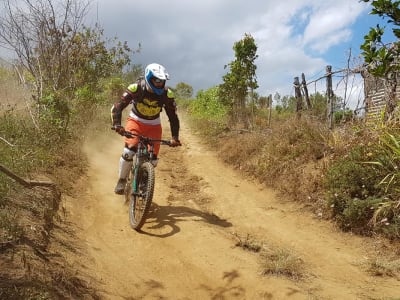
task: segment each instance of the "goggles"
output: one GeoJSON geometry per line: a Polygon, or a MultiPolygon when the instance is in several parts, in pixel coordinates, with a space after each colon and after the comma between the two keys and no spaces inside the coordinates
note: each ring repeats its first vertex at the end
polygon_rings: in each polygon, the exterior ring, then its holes
{"type": "Polygon", "coordinates": [[[158,78],[154,77],[153,76],[152,81],[155,83],[161,83],[165,81],[158,78]]]}

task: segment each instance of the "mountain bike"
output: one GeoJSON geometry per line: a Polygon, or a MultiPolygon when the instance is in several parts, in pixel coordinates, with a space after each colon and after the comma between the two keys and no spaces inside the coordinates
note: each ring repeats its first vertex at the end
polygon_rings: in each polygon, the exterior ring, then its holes
{"type": "Polygon", "coordinates": [[[159,143],[162,145],[171,145],[171,141],[159,139],[154,139],[126,131],[122,135],[129,138],[138,137],[139,141],[137,146],[137,150],[133,164],[126,181],[125,189],[124,191],[125,201],[129,203],[129,214],[130,226],[135,230],[139,231],[145,222],[151,206],[154,191],[155,181],[155,170],[152,161],[154,157],[154,144],[159,143]]]}

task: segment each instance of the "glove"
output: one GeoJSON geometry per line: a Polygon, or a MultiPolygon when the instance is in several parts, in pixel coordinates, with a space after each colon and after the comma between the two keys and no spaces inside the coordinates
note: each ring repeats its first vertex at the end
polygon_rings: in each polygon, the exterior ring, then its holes
{"type": "Polygon", "coordinates": [[[172,138],[172,140],[170,142],[170,147],[174,147],[181,146],[181,142],[177,139],[176,138],[172,138]]]}
{"type": "Polygon", "coordinates": [[[121,135],[123,136],[125,132],[125,128],[124,127],[120,125],[117,125],[114,127],[116,132],[121,135]]]}

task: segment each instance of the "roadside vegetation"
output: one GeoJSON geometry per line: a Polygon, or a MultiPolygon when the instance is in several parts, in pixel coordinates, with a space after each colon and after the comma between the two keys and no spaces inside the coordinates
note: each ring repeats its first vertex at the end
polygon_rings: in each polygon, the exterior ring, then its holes
{"type": "MultiPolygon", "coordinates": [[[[328,130],[324,123],[309,114],[302,114],[300,119],[293,114],[281,119],[276,118],[270,127],[247,130],[228,127],[222,120],[213,119],[207,127],[208,116],[202,118],[195,114],[192,123],[213,145],[213,149],[218,149],[222,160],[234,166],[248,177],[253,178],[279,191],[283,199],[294,200],[309,206],[320,218],[334,219],[343,230],[369,236],[379,234],[391,239],[399,240],[400,233],[399,172],[399,157],[400,128],[395,124],[376,129],[369,128],[360,120],[354,120],[345,124],[340,124],[332,131],[328,130]]],[[[198,104],[193,104],[195,111],[198,104]]]]}
{"type": "MultiPolygon", "coordinates": [[[[397,81],[393,73],[398,73],[399,69],[397,58],[399,54],[398,40],[389,46],[381,41],[383,29],[378,26],[365,36],[365,44],[361,46],[366,63],[366,71],[387,81],[387,104],[381,118],[376,120],[374,124],[368,123],[362,118],[354,116],[348,108],[343,108],[340,97],[333,97],[334,109],[332,126],[327,126],[327,97],[318,93],[310,96],[310,106],[304,110],[296,97],[275,95],[276,104],[272,105],[272,96],[262,98],[254,91],[257,87],[254,64],[257,57],[255,41],[251,36],[246,34],[243,39],[234,44],[235,60],[228,64],[230,70],[223,78],[223,83],[204,91],[199,91],[195,99],[183,99],[180,104],[188,110],[192,125],[209,144],[212,149],[218,149],[221,159],[235,167],[247,177],[255,179],[280,192],[280,197],[286,201],[296,201],[311,209],[319,218],[333,221],[344,231],[377,238],[383,237],[397,246],[400,240],[400,191],[399,187],[400,165],[400,117],[395,92],[397,81]]],[[[372,274],[384,276],[399,276],[398,250],[395,245],[392,253],[377,260],[367,268],[372,274]]],[[[397,27],[400,23],[397,4],[383,6],[383,1],[372,1],[373,9],[371,13],[386,17],[397,27]]],[[[246,250],[255,249],[247,239],[236,244],[246,250]]],[[[393,28],[394,35],[400,39],[399,29],[393,28]]],[[[288,263],[296,269],[295,263],[288,263]]]]}
{"type": "MultiPolygon", "coordinates": [[[[301,202],[313,209],[320,218],[333,219],[342,230],[364,235],[380,235],[393,240],[400,240],[399,168],[400,164],[400,125],[397,121],[400,116],[392,115],[390,122],[380,121],[372,127],[366,124],[364,119],[346,117],[347,110],[336,110],[335,126],[332,130],[327,127],[325,110],[321,109],[327,101],[326,97],[318,93],[310,97],[312,109],[296,111],[296,97],[274,97],[280,101],[276,106],[264,107],[259,96],[250,101],[245,88],[241,100],[236,103],[230,103],[224,99],[235,99],[240,96],[231,94],[235,87],[225,88],[225,81],[221,86],[217,86],[205,91],[200,91],[195,100],[186,100],[186,105],[193,124],[221,154],[221,159],[232,165],[245,174],[281,192],[281,198],[301,202]]],[[[233,47],[244,47],[235,53],[246,53],[246,43],[255,43],[247,36],[233,47]]],[[[235,78],[234,82],[252,82],[248,79],[235,78]]],[[[237,54],[236,59],[241,62],[242,57],[237,54]]],[[[245,55],[254,56],[251,51],[245,55]]],[[[237,76],[239,72],[230,75],[237,76]]],[[[246,63],[237,63],[242,66],[246,63]]]]}
{"type": "Polygon", "coordinates": [[[0,288],[0,299],[77,299],[88,293],[92,299],[99,298],[89,284],[79,277],[74,267],[66,262],[58,251],[77,251],[62,238],[73,239],[74,233],[67,228],[66,215],[63,199],[67,196],[74,196],[75,186],[85,173],[87,160],[81,149],[82,142],[90,130],[96,130],[96,123],[105,126],[108,115],[105,109],[111,98],[120,93],[133,76],[137,76],[137,66],[131,66],[130,61],[133,51],[124,43],[104,37],[102,29],[97,26],[90,28],[82,25],[89,5],[81,1],[68,1],[65,6],[59,6],[50,1],[23,1],[24,5],[16,6],[10,1],[3,1],[0,22],[0,40],[14,51],[18,59],[10,62],[1,61],[0,70],[0,166],[30,184],[22,185],[4,172],[0,172],[0,288]],[[42,186],[36,182],[51,182],[53,186],[42,186]]]}
{"type": "MultiPolygon", "coordinates": [[[[0,66],[0,164],[25,180],[40,180],[54,182],[56,188],[37,186],[24,187],[0,171],[0,251],[2,267],[0,271],[0,299],[37,299],[78,298],[88,292],[92,298],[98,297],[88,284],[80,279],[69,265],[49,249],[54,230],[64,221],[62,200],[65,195],[74,195],[74,186],[86,171],[86,158],[81,151],[81,145],[89,130],[108,129],[108,113],[111,99],[118,97],[127,85],[141,75],[142,67],[131,64],[130,58],[135,51],[116,39],[106,39],[100,27],[89,28],[82,26],[88,4],[73,0],[60,11],[47,9],[47,1],[25,1],[27,12],[11,6],[5,6],[5,19],[0,19],[0,38],[14,48],[19,59],[11,64],[5,63],[0,66]],[[38,41],[41,46],[24,44],[23,41],[38,41]],[[53,21],[60,15],[65,17],[61,23],[53,21]],[[38,6],[42,9],[41,14],[35,13],[38,6]],[[21,28],[22,24],[29,24],[30,28],[21,28]],[[17,22],[21,18],[27,22],[17,22]]],[[[398,110],[394,109],[374,126],[367,126],[362,119],[349,118],[349,110],[336,110],[334,130],[326,127],[326,97],[318,93],[310,96],[312,108],[298,112],[295,97],[275,95],[273,104],[272,98],[257,95],[256,67],[257,47],[251,35],[246,34],[243,39],[234,44],[235,60],[228,65],[229,70],[223,78],[223,84],[200,91],[192,98],[193,88],[184,82],[174,87],[180,108],[186,112],[194,129],[218,151],[222,160],[236,168],[246,176],[277,190],[284,201],[297,201],[312,210],[319,218],[334,221],[342,230],[372,237],[383,237],[392,241],[400,241],[400,128],[398,110]]],[[[261,254],[263,262],[263,274],[279,274],[298,279],[304,275],[302,259],[284,249],[268,250],[248,236],[239,240],[236,246],[261,254]]],[[[400,271],[400,263],[390,257],[382,257],[366,268],[372,273],[381,276],[396,276],[400,271]]],[[[376,61],[375,53],[365,50],[370,60],[376,61]]]]}

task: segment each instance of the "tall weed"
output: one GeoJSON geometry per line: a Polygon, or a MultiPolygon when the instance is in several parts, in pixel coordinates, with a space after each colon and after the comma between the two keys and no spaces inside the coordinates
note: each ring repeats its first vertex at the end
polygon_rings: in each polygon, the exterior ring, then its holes
{"type": "Polygon", "coordinates": [[[348,155],[332,163],[327,173],[325,185],[327,191],[328,203],[332,209],[333,216],[343,229],[365,234],[380,233],[390,238],[400,238],[400,204],[399,200],[400,192],[399,185],[400,149],[399,142],[400,132],[387,128],[377,133],[378,139],[353,147],[348,155]]]}

